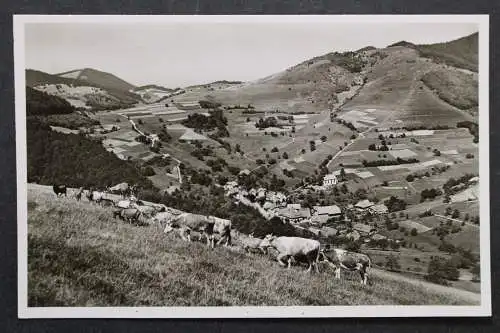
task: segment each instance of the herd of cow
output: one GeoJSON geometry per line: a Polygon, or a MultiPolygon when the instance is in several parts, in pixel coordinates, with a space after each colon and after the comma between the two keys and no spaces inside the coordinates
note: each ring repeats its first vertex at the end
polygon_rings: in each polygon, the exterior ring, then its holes
{"type": "MultiPolygon", "coordinates": [[[[307,273],[314,269],[319,272],[318,263],[324,262],[334,269],[336,279],[340,279],[341,268],[348,271],[359,271],[361,278],[361,283],[367,285],[368,271],[371,267],[371,260],[366,254],[356,253],[328,246],[322,247],[319,241],[306,238],[268,235],[262,239],[233,230],[231,220],[197,214],[182,212],[160,204],[145,204],[135,197],[135,187],[130,186],[126,183],[122,183],[102,191],[81,188],[76,191],[75,198],[80,201],[85,196],[89,201],[113,208],[113,217],[138,225],[157,225],[166,234],[177,231],[182,239],[190,242],[193,232],[201,233],[206,240],[207,246],[214,248],[216,244],[216,235],[220,235],[216,245],[233,246],[233,237],[240,247],[248,253],[257,251],[267,255],[269,248],[277,251],[277,261],[281,266],[290,268],[293,262],[304,262],[308,264],[307,273]],[[121,200],[115,200],[108,198],[107,193],[118,193],[122,196],[121,200]]],[[[54,185],[53,189],[57,196],[67,195],[67,189],[65,185],[54,185]]]]}

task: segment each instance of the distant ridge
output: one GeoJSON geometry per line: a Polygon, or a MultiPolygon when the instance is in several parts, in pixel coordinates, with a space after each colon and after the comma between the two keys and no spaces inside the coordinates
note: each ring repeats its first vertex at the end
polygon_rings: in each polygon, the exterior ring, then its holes
{"type": "Polygon", "coordinates": [[[86,68],[82,69],[78,69],[56,74],[54,75],[58,76],[83,81],[100,87],[106,89],[119,90],[128,91],[135,88],[135,86],[118,77],[115,75],[105,72],[90,68],[86,68]]]}

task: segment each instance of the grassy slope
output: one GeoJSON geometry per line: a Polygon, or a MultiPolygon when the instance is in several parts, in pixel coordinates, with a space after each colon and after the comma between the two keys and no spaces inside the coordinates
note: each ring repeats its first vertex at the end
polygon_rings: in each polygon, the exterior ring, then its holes
{"type": "Polygon", "coordinates": [[[186,244],[173,236],[166,236],[154,227],[133,227],[113,219],[109,210],[82,202],[78,203],[71,199],[56,199],[49,189],[41,189],[30,185],[28,195],[29,227],[28,272],[29,306],[116,306],[163,305],[167,306],[200,305],[284,305],[435,304],[471,304],[466,299],[428,287],[374,272],[371,285],[364,287],[352,276],[336,282],[328,268],[322,267],[323,273],[310,276],[300,269],[284,270],[275,263],[261,256],[243,254],[223,248],[209,250],[201,243],[186,244]]]}

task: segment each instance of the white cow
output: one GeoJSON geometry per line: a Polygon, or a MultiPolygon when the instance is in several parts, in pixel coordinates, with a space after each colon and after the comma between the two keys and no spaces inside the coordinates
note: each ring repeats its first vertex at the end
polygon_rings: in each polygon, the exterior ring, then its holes
{"type": "Polygon", "coordinates": [[[131,208],[131,202],[128,200],[121,200],[116,203],[116,207],[123,208],[123,209],[130,208],[131,208]]]}
{"type": "Polygon", "coordinates": [[[271,235],[267,235],[262,242],[262,246],[275,248],[279,253],[277,257],[278,263],[282,266],[288,266],[290,269],[293,258],[304,258],[309,265],[307,271],[309,273],[314,265],[315,269],[319,274],[318,264],[317,266],[320,250],[320,245],[319,241],[315,240],[298,237],[278,237],[271,235]],[[283,262],[286,257],[287,263],[283,262]]]}
{"type": "Polygon", "coordinates": [[[161,212],[156,214],[152,219],[153,224],[156,224],[161,228],[174,218],[177,215],[175,215],[168,211],[164,212],[161,212]]]}
{"type": "Polygon", "coordinates": [[[88,200],[92,202],[92,201],[98,203],[102,200],[101,199],[105,198],[106,194],[106,193],[102,191],[98,191],[94,190],[95,191],[88,191],[87,196],[88,200]]]}
{"type": "Polygon", "coordinates": [[[340,272],[342,268],[349,271],[359,271],[361,278],[361,283],[366,286],[367,282],[368,276],[368,271],[371,266],[371,261],[369,257],[365,254],[357,253],[348,251],[343,249],[328,248],[320,251],[320,261],[328,263],[334,270],[336,279],[340,279],[340,272]]]}
{"type": "Polygon", "coordinates": [[[213,234],[215,221],[206,216],[197,214],[183,213],[179,215],[168,221],[163,233],[169,233],[175,229],[173,228],[179,228],[181,231],[180,235],[183,240],[191,241],[191,231],[198,231],[203,233],[206,237],[208,246],[213,248],[215,247],[213,234]]]}

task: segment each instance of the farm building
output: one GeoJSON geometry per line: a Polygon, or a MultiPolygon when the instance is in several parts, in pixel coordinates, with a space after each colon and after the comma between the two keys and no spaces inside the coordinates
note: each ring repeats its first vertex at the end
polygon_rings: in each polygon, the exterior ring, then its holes
{"type": "Polygon", "coordinates": [[[387,239],[387,237],[379,234],[375,234],[371,236],[371,239],[375,241],[379,241],[382,240],[387,239]]]}
{"type": "Polygon", "coordinates": [[[322,235],[328,237],[332,236],[336,236],[338,232],[338,230],[334,228],[328,227],[322,227],[320,230],[322,235]]]}
{"type": "Polygon", "coordinates": [[[366,199],[360,201],[354,205],[355,209],[359,212],[364,212],[369,208],[374,205],[374,203],[366,199]]]}
{"type": "Polygon", "coordinates": [[[382,203],[383,204],[380,204],[374,205],[368,208],[368,210],[371,214],[378,215],[388,214],[388,209],[386,205],[382,203]]]}
{"type": "Polygon", "coordinates": [[[323,182],[323,186],[327,187],[328,186],[332,186],[337,184],[338,182],[337,176],[333,174],[329,174],[325,176],[324,175],[323,182]]]}
{"type": "Polygon", "coordinates": [[[368,225],[363,224],[359,223],[357,223],[353,225],[353,230],[357,231],[360,235],[365,236],[370,235],[371,232],[375,230],[374,228],[368,225]]]}
{"type": "Polygon", "coordinates": [[[478,183],[479,181],[479,176],[476,176],[471,178],[467,181],[472,184],[474,183],[478,183]]]}
{"type": "Polygon", "coordinates": [[[197,102],[175,102],[174,104],[178,109],[183,110],[197,110],[201,108],[199,102],[195,101],[197,102]]]}
{"type": "Polygon", "coordinates": [[[278,211],[278,217],[282,218],[285,222],[296,223],[300,222],[311,217],[310,210],[307,208],[301,208],[300,204],[295,204],[297,205],[286,205],[288,206],[279,210],[278,211]]]}
{"type": "Polygon", "coordinates": [[[239,174],[240,175],[248,175],[252,172],[251,171],[247,169],[244,169],[240,171],[239,174]]]}
{"type": "Polygon", "coordinates": [[[197,133],[190,129],[187,129],[185,132],[179,139],[180,140],[191,142],[194,141],[203,141],[208,140],[206,139],[208,138],[203,135],[197,133]]]}
{"type": "Polygon", "coordinates": [[[330,205],[332,206],[314,206],[313,209],[313,216],[311,220],[311,222],[319,224],[323,224],[327,222],[327,220],[332,219],[332,218],[336,220],[340,219],[341,214],[341,210],[338,206],[334,205],[330,205]]]}
{"type": "Polygon", "coordinates": [[[331,218],[327,215],[315,215],[311,217],[310,222],[313,224],[318,225],[322,225],[326,223],[331,218]]]}

